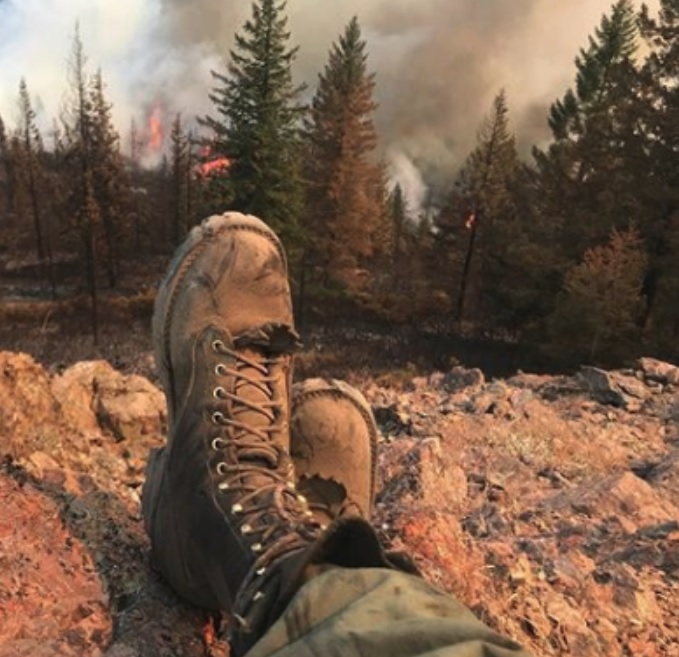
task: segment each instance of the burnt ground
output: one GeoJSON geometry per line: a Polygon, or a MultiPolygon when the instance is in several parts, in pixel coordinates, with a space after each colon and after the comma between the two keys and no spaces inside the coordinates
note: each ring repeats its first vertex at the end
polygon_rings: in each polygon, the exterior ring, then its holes
{"type": "MultiPolygon", "coordinates": [[[[410,552],[428,579],[461,599],[489,624],[525,643],[536,655],[679,656],[679,618],[676,606],[679,578],[679,369],[649,361],[623,373],[586,370],[577,376],[522,375],[490,380],[477,370],[446,366],[437,371],[422,364],[372,371],[368,362],[347,362],[321,337],[302,358],[298,374],[344,375],[368,396],[381,428],[379,459],[380,486],[374,522],[387,546],[410,552]]],[[[48,369],[26,354],[0,353],[0,504],[6,509],[0,520],[0,656],[105,655],[116,657],[224,656],[229,648],[215,635],[213,619],[181,602],[153,571],[140,512],[139,497],[148,450],[163,443],[166,426],[163,396],[151,381],[132,373],[154,371],[150,351],[129,346],[121,370],[104,361],[77,362],[66,359],[67,340],[62,358],[48,369]]]]}

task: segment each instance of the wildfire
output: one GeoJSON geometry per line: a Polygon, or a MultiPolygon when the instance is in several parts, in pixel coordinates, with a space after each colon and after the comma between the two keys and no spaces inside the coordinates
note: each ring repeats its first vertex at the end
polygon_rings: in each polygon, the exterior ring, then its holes
{"type": "Polygon", "coordinates": [[[148,150],[152,153],[157,153],[161,150],[164,140],[164,136],[161,110],[159,106],[155,106],[150,114],[148,122],[148,150]]]}
{"type": "Polygon", "coordinates": [[[214,175],[226,172],[229,168],[231,164],[230,159],[222,156],[213,156],[213,150],[211,146],[205,146],[200,153],[201,159],[204,160],[195,167],[195,172],[196,176],[205,178],[214,175]]]}

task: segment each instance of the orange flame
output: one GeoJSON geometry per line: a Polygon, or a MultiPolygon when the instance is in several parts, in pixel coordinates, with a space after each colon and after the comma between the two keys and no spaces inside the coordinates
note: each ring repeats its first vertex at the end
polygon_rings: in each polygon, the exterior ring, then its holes
{"type": "Polygon", "coordinates": [[[153,107],[153,109],[149,118],[148,127],[148,147],[151,152],[157,152],[162,148],[164,137],[161,112],[160,106],[153,107]]]}
{"type": "Polygon", "coordinates": [[[223,157],[219,157],[209,161],[205,162],[197,166],[197,174],[202,177],[206,177],[215,173],[219,173],[228,170],[231,164],[230,159],[223,157]]]}
{"type": "Polygon", "coordinates": [[[213,147],[209,145],[205,145],[200,151],[200,156],[204,161],[196,165],[195,170],[195,175],[203,178],[208,177],[214,174],[219,174],[228,170],[231,165],[231,160],[223,156],[213,156],[213,147]]]}

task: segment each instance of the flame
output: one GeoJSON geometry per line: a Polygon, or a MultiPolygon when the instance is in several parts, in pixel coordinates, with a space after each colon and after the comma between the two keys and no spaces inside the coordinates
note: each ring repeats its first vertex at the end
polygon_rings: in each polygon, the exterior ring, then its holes
{"type": "Polygon", "coordinates": [[[199,177],[207,177],[212,175],[222,173],[228,170],[231,165],[231,161],[229,158],[222,156],[213,156],[213,147],[209,145],[205,145],[200,151],[200,156],[203,162],[195,166],[195,175],[199,177]]]}
{"type": "Polygon", "coordinates": [[[201,164],[196,167],[196,171],[199,176],[205,177],[228,170],[232,162],[227,158],[223,157],[219,157],[201,164]]]}
{"type": "Polygon", "coordinates": [[[150,114],[148,124],[148,150],[154,153],[160,151],[163,144],[164,138],[161,111],[160,106],[155,106],[150,114]]]}
{"type": "Polygon", "coordinates": [[[465,228],[468,230],[472,229],[476,221],[476,214],[473,212],[471,212],[466,219],[465,224],[465,228]]]}

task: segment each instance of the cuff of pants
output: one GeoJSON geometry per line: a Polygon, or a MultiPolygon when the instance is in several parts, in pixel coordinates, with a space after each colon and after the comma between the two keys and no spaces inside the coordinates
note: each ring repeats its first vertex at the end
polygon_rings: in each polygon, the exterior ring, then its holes
{"type": "Polygon", "coordinates": [[[283,614],[248,653],[246,657],[416,657],[530,657],[518,644],[494,632],[475,617],[466,607],[450,596],[438,590],[420,578],[396,571],[378,568],[355,569],[333,568],[306,583],[295,596],[283,614]]]}

